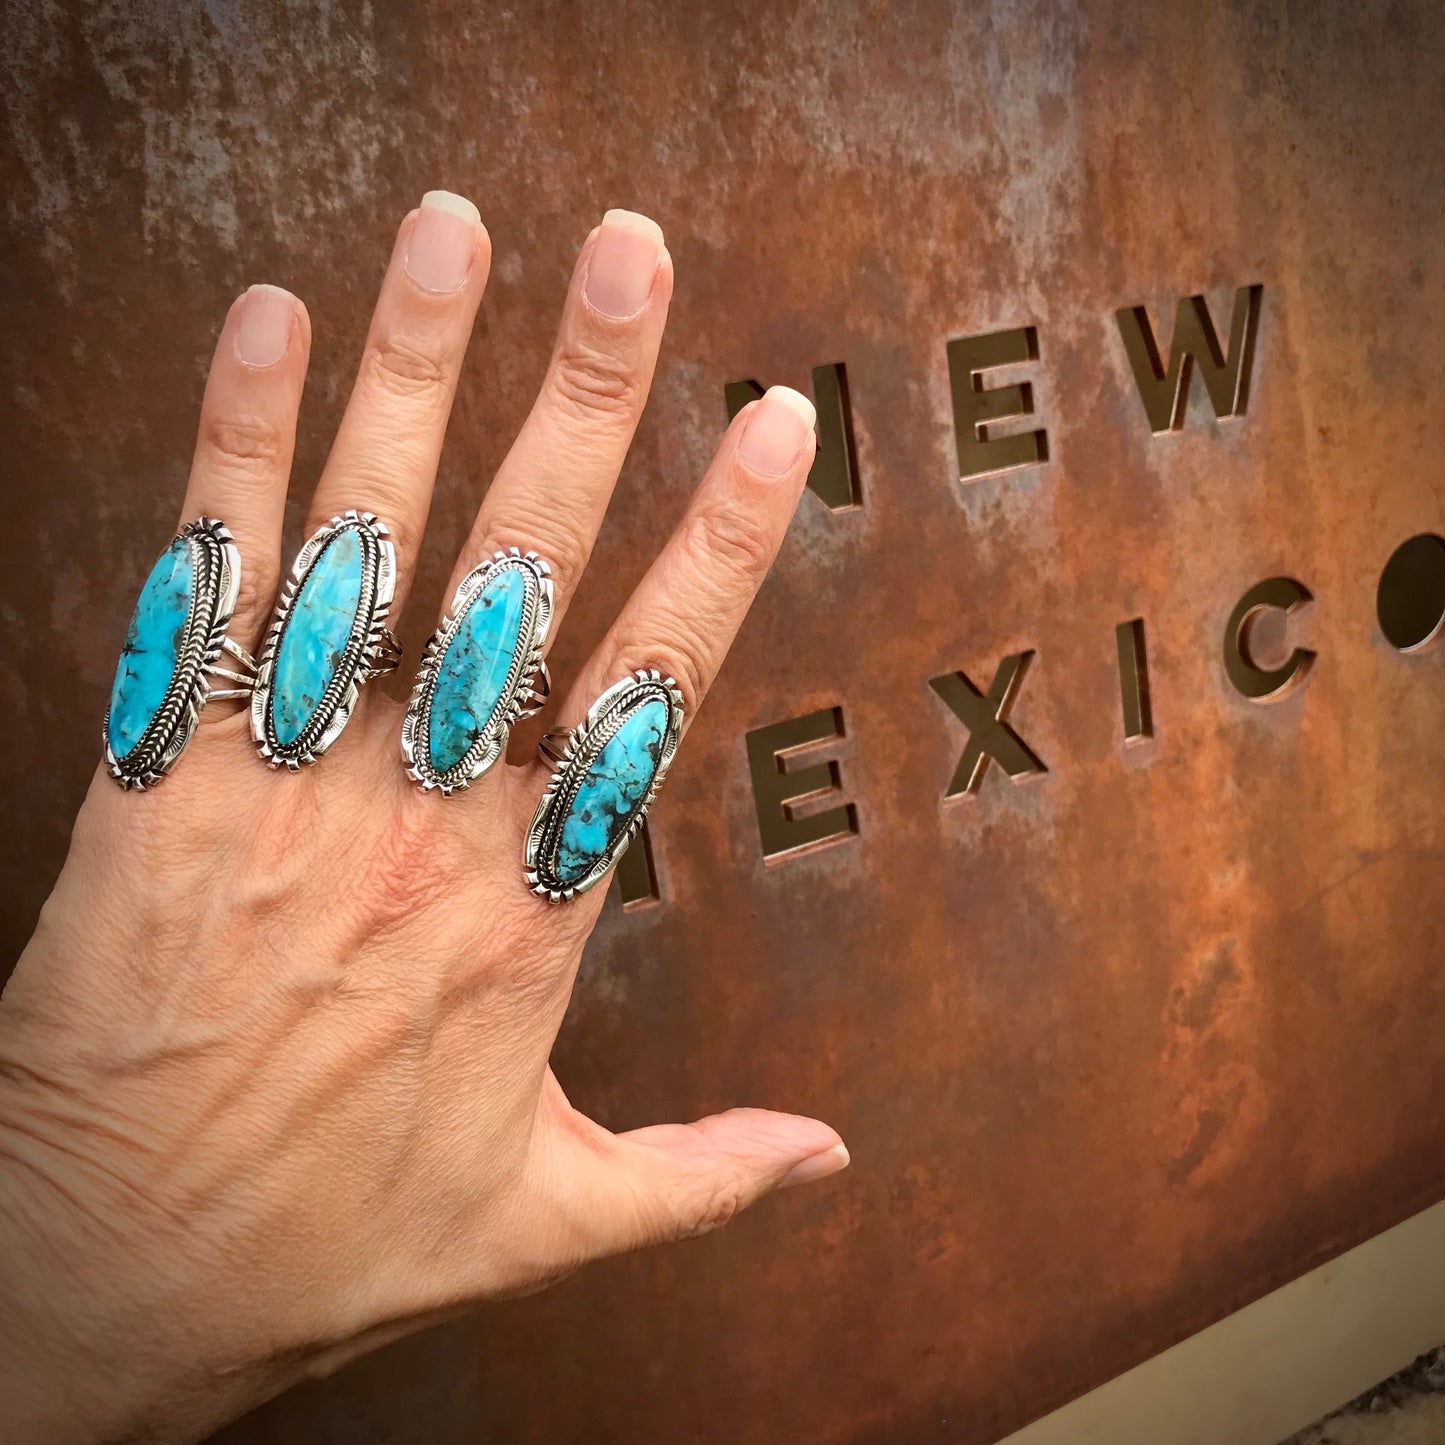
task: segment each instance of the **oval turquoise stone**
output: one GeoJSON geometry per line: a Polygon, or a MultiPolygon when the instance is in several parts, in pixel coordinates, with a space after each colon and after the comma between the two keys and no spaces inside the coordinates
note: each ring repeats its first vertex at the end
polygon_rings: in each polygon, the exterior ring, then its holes
{"type": "Polygon", "coordinates": [[[296,595],[281,636],[271,680],[270,722],[276,741],[283,746],[295,743],[315,714],[329,683],[341,667],[361,602],[364,565],[363,546],[355,528],[340,531],[316,558],[296,595]]]}
{"type": "Polygon", "coordinates": [[[165,699],[177,668],[180,648],[193,600],[196,572],[191,545],[183,538],[177,538],[155,563],[141,591],[127,631],[112,688],[106,735],[112,754],[120,761],[136,748],[165,699]]]}
{"type": "Polygon", "coordinates": [[[508,567],[490,578],[462,615],[438,666],[428,713],[428,750],[432,770],[442,774],[458,764],[490,721],[506,685],[521,638],[520,632],[527,594],[526,580],[519,570],[508,567]]]}
{"type": "Polygon", "coordinates": [[[636,708],[590,764],[561,828],[556,857],[556,877],[565,886],[576,885],[611,851],[651,784],[661,758],[668,721],[668,706],[659,698],[653,698],[636,708]]]}

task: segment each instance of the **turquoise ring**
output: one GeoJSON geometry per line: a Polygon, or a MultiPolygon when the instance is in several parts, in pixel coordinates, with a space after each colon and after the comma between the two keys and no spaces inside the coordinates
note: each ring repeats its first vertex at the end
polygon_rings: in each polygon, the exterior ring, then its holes
{"type": "Polygon", "coordinates": [[[525,877],[534,892],[558,903],[590,889],[606,877],[638,832],[674,758],[683,728],[683,697],[674,680],[654,669],[639,671],[608,688],[591,706],[581,726],[549,733],[538,749],[554,770],[527,833],[524,858],[525,877]]]}
{"type": "Polygon", "coordinates": [[[465,576],[457,588],[448,613],[425,647],[415,687],[402,724],[402,750],[409,775],[424,790],[438,790],[444,796],[463,789],[490,769],[505,752],[512,725],[538,711],[551,690],[543,655],[553,615],[554,597],[549,564],[535,552],[500,551],[465,576]]]}
{"type": "Polygon", "coordinates": [[[385,624],[395,588],[396,556],[387,528],[374,514],[352,511],[338,515],[316,531],[301,549],[279,599],[259,663],[251,708],[252,734],[264,759],[272,766],[297,770],[321,757],[343,733],[365,681],[396,668],[401,647],[385,624]]]}
{"type": "Polygon", "coordinates": [[[255,660],[227,636],[239,588],[240,558],[229,529],[219,520],[203,517],[184,525],[153,566],[143,586],[126,633],[103,725],[105,760],[110,775],[125,789],[145,789],[164,778],[191,740],[202,709],[210,699],[246,697],[254,686],[255,660]]]}

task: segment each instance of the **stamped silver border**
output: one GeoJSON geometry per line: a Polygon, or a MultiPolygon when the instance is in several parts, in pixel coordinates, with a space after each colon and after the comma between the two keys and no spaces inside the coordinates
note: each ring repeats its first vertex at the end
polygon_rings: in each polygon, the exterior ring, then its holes
{"type": "Polygon", "coordinates": [[[141,790],[156,784],[168,773],[191,739],[211,688],[205,673],[220,660],[237,597],[240,574],[240,557],[229,529],[220,521],[204,516],[182,526],[167,548],[180,538],[186,540],[191,551],[195,578],[189,611],[171,679],[161,705],[136,746],[122,758],[116,758],[109,741],[109,703],[101,726],[107,772],[124,788],[141,790]]]}
{"type": "Polygon", "coordinates": [[[585,892],[601,882],[611,871],[639,830],[666,776],[682,736],[684,700],[674,680],[655,669],[642,669],[612,685],[594,701],[584,721],[569,735],[527,833],[524,858],[526,877],[534,892],[556,903],[585,892]],[[668,721],[661,755],[650,785],[619,840],[579,883],[564,886],[555,873],[561,826],[592,761],[639,705],[660,697],[668,706],[668,721]]]}
{"type": "Polygon", "coordinates": [[[468,787],[469,783],[489,770],[504,753],[512,725],[535,710],[541,695],[535,689],[555,607],[550,565],[533,550],[523,554],[515,547],[495,554],[461,579],[442,623],[426,644],[412,695],[403,721],[401,745],[409,776],[425,790],[439,790],[444,797],[468,787]],[[429,739],[430,715],[440,664],[456,632],[485,587],[500,573],[511,570],[521,573],[525,583],[524,609],[508,674],[490,717],[461,759],[450,768],[440,773],[431,765],[429,739]]]}
{"type": "Polygon", "coordinates": [[[373,513],[348,510],[318,529],[300,550],[277,604],[259,662],[255,689],[252,698],[252,734],[262,755],[271,766],[295,770],[315,762],[332,746],[347,725],[366,676],[384,666],[388,644],[384,626],[394,593],[396,576],[395,551],[386,526],[373,513]],[[270,704],[275,660],[299,590],[321,554],[339,534],[352,529],[361,537],[363,556],[361,595],[346,647],[319,705],[299,737],[284,746],[274,736],[270,704]]]}

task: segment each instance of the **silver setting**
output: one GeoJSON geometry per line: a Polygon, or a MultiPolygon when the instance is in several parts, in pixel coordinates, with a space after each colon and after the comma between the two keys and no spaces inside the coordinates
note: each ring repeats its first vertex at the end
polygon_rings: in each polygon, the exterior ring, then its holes
{"type": "Polygon", "coordinates": [[[527,832],[524,859],[526,878],[533,892],[557,903],[587,891],[606,878],[639,831],[669,769],[682,736],[684,699],[674,680],[655,669],[642,669],[613,685],[596,699],[580,726],[553,730],[539,743],[539,751],[554,771],[527,832]],[[566,885],[556,875],[556,860],[561,828],[584,778],[599,752],[640,705],[660,697],[668,707],[668,722],[658,763],[646,793],[633,811],[624,830],[604,857],[577,883],[566,885]]]}
{"type": "Polygon", "coordinates": [[[385,624],[395,588],[396,574],[395,552],[387,527],[373,513],[348,510],[318,529],[300,550],[282,591],[259,662],[251,704],[252,735],[268,764],[295,770],[315,762],[333,745],[350,720],[362,683],[395,667],[401,648],[385,624]],[[297,739],[282,745],[274,734],[271,715],[272,682],[277,655],[300,588],[319,557],[337,536],[350,529],[358,533],[363,554],[361,596],[348,642],[318,706],[297,739]]]}
{"type": "Polygon", "coordinates": [[[403,721],[401,745],[409,776],[425,790],[439,790],[444,797],[463,789],[489,769],[504,755],[512,725],[539,712],[551,691],[550,675],[542,655],[549,636],[554,607],[554,589],[549,564],[536,553],[512,548],[495,554],[461,579],[443,622],[426,644],[413,693],[403,721]],[[431,705],[442,660],[460,625],[484,589],[501,571],[517,570],[524,578],[525,596],[518,637],[508,674],[491,716],[461,759],[445,772],[436,772],[431,763],[429,735],[431,705]]]}
{"type": "Polygon", "coordinates": [[[568,754],[568,749],[578,729],[571,727],[559,727],[550,730],[543,735],[538,745],[538,752],[543,759],[554,771],[563,764],[568,754]]]}
{"type": "Polygon", "coordinates": [[[228,636],[223,641],[222,647],[227,656],[207,664],[203,670],[207,685],[206,700],[249,699],[255,688],[258,666],[256,659],[228,636]],[[217,686],[216,680],[220,680],[222,686],[217,686]],[[234,685],[226,687],[227,682],[234,685]],[[235,671],[238,666],[242,671],[235,671]]]}
{"type": "Polygon", "coordinates": [[[109,705],[101,726],[106,765],[111,776],[125,789],[143,790],[161,781],[187,747],[207,700],[249,693],[248,679],[240,676],[236,689],[215,690],[210,681],[223,651],[250,657],[227,637],[239,587],[240,556],[231,533],[221,521],[203,516],[182,526],[176,537],[186,539],[192,555],[195,579],[190,606],[169,687],[163,701],[139,742],[123,759],[116,758],[109,741],[109,705]]]}
{"type": "Polygon", "coordinates": [[[362,671],[362,680],[369,680],[387,675],[397,670],[404,652],[403,644],[390,628],[383,626],[380,630],[380,638],[374,662],[362,671]]]}
{"type": "Polygon", "coordinates": [[[520,720],[535,716],[542,711],[552,692],[552,680],[547,662],[544,657],[540,661],[536,677],[530,685],[530,701],[519,715],[520,720]]]}

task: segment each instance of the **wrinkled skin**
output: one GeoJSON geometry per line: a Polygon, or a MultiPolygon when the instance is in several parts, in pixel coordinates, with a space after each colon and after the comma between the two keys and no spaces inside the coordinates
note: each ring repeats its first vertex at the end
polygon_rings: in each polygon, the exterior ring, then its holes
{"type": "MultiPolygon", "coordinates": [[[[126,793],[100,771],[77,820],[69,859],[0,1004],[0,1432],[9,1441],[192,1440],[292,1382],[477,1302],[537,1289],[598,1256],[705,1232],[779,1185],[823,1177],[848,1162],[838,1136],[821,1122],[752,1109],[615,1136],[571,1109],[547,1061],[604,888],[556,906],[530,893],[521,870],[522,836],[547,778],[540,761],[504,763],[449,800],[407,780],[398,753],[401,704],[369,685],[343,738],[317,765],[294,774],[264,766],[236,703],[212,702],[186,754],[158,788],[126,793]]],[[[613,212],[583,245],[552,361],[534,411],[486,496],[452,584],[498,547],[536,548],[553,563],[561,628],[649,386],[674,277],[660,231],[644,218],[613,212]]],[[[393,529],[400,573],[394,616],[404,607],[443,434],[490,257],[486,233],[466,202],[435,195],[402,223],[345,420],[311,505],[308,530],[348,507],[377,512],[393,529]]],[[[576,723],[602,688],[637,666],[670,671],[694,714],[782,538],[812,458],[811,407],[781,387],[734,419],[685,519],[581,676],[560,680],[551,723],[576,723]]],[[[311,330],[302,304],[286,293],[262,288],[238,299],[220,332],[182,518],[220,516],[234,531],[245,568],[232,636],[258,648],[281,576],[280,527],[311,330]]],[[[156,551],[176,519],[157,519],[156,551]]]]}

